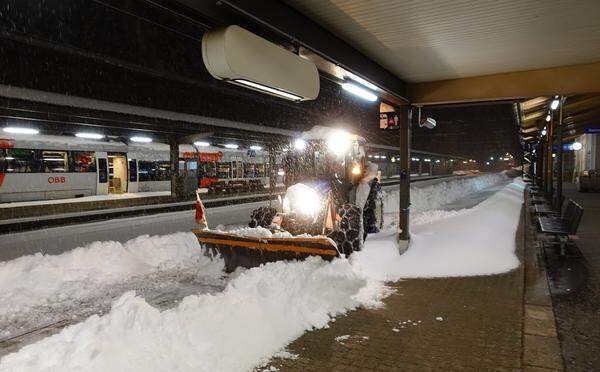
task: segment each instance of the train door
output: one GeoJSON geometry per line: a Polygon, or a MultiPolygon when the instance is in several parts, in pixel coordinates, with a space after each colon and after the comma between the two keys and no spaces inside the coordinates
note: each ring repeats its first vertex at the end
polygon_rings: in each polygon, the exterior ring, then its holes
{"type": "Polygon", "coordinates": [[[138,168],[137,159],[134,159],[128,158],[128,181],[127,191],[131,193],[137,193],[138,191],[138,168]]]}
{"type": "Polygon", "coordinates": [[[108,154],[109,180],[108,192],[112,194],[119,194],[124,193],[127,189],[127,168],[126,159],[124,155],[120,154],[112,153],[114,154],[108,154]]]}
{"type": "Polygon", "coordinates": [[[108,194],[109,181],[109,175],[108,173],[109,169],[108,165],[107,152],[96,152],[96,159],[97,165],[96,163],[97,175],[97,182],[96,191],[97,195],[104,195],[108,194]]]}

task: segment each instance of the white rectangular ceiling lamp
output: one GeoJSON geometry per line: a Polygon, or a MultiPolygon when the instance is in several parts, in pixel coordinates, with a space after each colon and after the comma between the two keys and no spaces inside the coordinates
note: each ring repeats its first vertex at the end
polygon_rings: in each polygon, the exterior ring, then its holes
{"type": "Polygon", "coordinates": [[[314,63],[295,54],[236,25],[217,29],[205,33],[202,40],[202,53],[204,64],[211,75],[217,79],[225,81],[257,91],[293,101],[316,100],[320,89],[319,74],[314,63]]]}

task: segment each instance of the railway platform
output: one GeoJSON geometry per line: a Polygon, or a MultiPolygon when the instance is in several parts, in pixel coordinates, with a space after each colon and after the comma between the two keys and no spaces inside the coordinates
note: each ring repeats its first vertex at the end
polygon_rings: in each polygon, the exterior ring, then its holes
{"type": "Polygon", "coordinates": [[[578,192],[574,184],[564,182],[563,187],[564,194],[566,199],[572,199],[584,208],[584,212],[577,234],[576,244],[569,247],[566,257],[560,257],[557,251],[551,248],[545,250],[546,262],[553,304],[557,322],[557,330],[565,360],[567,371],[588,371],[597,370],[600,365],[600,300],[600,229],[600,193],[578,192]]]}
{"type": "Polygon", "coordinates": [[[537,253],[530,227],[531,221],[523,209],[515,238],[518,258],[521,262],[519,268],[504,274],[472,277],[403,280],[389,284],[395,292],[384,301],[384,307],[379,309],[361,309],[337,320],[328,328],[306,333],[286,348],[295,358],[273,358],[265,368],[275,367],[282,371],[450,371],[557,371],[565,369],[556,330],[546,273],[537,253]]]}

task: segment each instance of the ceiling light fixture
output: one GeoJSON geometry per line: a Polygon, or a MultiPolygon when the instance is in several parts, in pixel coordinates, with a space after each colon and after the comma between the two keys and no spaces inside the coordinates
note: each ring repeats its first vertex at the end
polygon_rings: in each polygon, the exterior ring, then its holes
{"type": "Polygon", "coordinates": [[[193,143],[195,146],[202,147],[209,147],[210,145],[210,143],[205,141],[196,141],[193,143]]]}
{"type": "Polygon", "coordinates": [[[554,100],[551,102],[551,106],[549,107],[553,110],[556,110],[558,107],[560,103],[559,98],[559,96],[555,96],[554,100]]]}
{"type": "Polygon", "coordinates": [[[224,148],[232,149],[236,149],[240,146],[239,145],[231,143],[230,143],[223,145],[226,147],[224,148]]]}
{"type": "Polygon", "coordinates": [[[378,87],[373,84],[365,79],[362,78],[350,72],[345,72],[345,76],[358,83],[372,90],[378,91],[378,87]]]}
{"type": "Polygon", "coordinates": [[[250,149],[255,151],[259,151],[262,150],[262,147],[257,145],[254,145],[250,146],[250,149]]]}
{"type": "Polygon", "coordinates": [[[15,134],[28,134],[35,135],[39,134],[39,130],[33,128],[15,127],[6,127],[2,129],[5,132],[15,134]]]}
{"type": "Polygon", "coordinates": [[[79,132],[74,135],[79,138],[92,139],[101,139],[105,137],[103,134],[86,132],[79,132]]]}
{"type": "Polygon", "coordinates": [[[144,143],[148,143],[152,142],[152,138],[143,136],[134,136],[129,139],[133,142],[144,143]]]}
{"type": "Polygon", "coordinates": [[[300,101],[302,97],[274,88],[257,83],[250,81],[242,79],[235,79],[234,82],[244,85],[257,90],[265,92],[282,97],[283,98],[300,101]]]}
{"type": "Polygon", "coordinates": [[[349,92],[366,100],[373,102],[377,100],[377,96],[371,92],[356,85],[351,83],[343,83],[342,86],[343,89],[349,92]]]}

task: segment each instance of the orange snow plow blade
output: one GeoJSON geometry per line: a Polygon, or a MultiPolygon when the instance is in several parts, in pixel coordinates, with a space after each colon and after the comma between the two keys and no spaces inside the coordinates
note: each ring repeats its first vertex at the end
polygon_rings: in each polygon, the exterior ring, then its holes
{"type": "Polygon", "coordinates": [[[226,272],[232,272],[238,267],[252,268],[267,262],[272,262],[284,260],[304,259],[309,256],[319,256],[327,260],[331,260],[339,255],[336,245],[333,241],[323,236],[309,237],[280,238],[248,237],[240,236],[224,232],[219,232],[207,230],[192,230],[203,247],[215,254],[219,254],[225,259],[226,272]]]}

